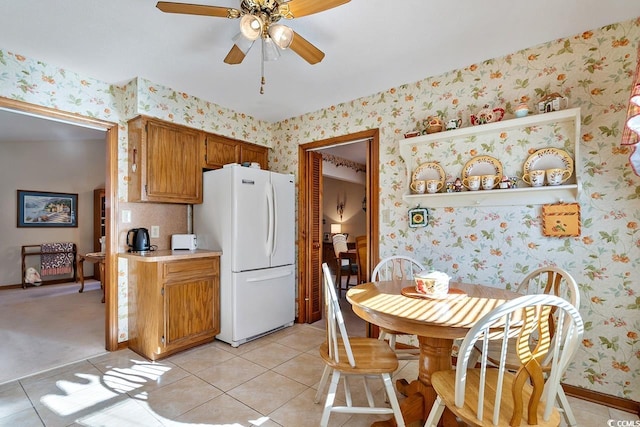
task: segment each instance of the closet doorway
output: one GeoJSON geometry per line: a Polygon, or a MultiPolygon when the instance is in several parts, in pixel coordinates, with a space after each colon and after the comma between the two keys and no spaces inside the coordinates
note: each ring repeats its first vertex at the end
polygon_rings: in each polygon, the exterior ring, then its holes
{"type": "Polygon", "coordinates": [[[364,231],[368,238],[367,244],[369,265],[374,264],[378,259],[378,243],[379,229],[378,225],[379,151],[379,132],[377,128],[356,133],[300,145],[299,150],[298,247],[298,323],[312,323],[322,318],[322,274],[321,270],[324,233],[322,207],[324,203],[322,171],[322,151],[355,142],[365,142],[366,160],[365,194],[363,199],[356,201],[364,210],[366,221],[364,231]]]}

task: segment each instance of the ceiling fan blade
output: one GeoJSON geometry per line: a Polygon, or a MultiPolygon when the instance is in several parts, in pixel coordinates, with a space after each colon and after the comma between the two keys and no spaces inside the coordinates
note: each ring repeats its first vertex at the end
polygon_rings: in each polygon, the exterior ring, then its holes
{"type": "Polygon", "coordinates": [[[239,64],[244,60],[245,56],[245,54],[238,46],[234,44],[224,60],[225,63],[233,65],[238,64],[239,64]]]}
{"type": "Polygon", "coordinates": [[[289,48],[292,50],[308,62],[308,63],[313,64],[319,63],[324,58],[325,54],[320,50],[304,38],[294,31],[294,35],[289,48]]]}
{"type": "Polygon", "coordinates": [[[161,1],[157,3],[156,7],[162,11],[168,13],[175,13],[208,16],[230,18],[238,18],[241,12],[236,9],[223,7],[203,5],[179,3],[161,1]]]}
{"type": "Polygon", "coordinates": [[[283,14],[285,18],[291,19],[309,15],[321,12],[347,3],[351,0],[326,0],[322,1],[316,0],[292,0],[289,2],[280,6],[280,11],[284,8],[288,8],[290,14],[283,14]]]}

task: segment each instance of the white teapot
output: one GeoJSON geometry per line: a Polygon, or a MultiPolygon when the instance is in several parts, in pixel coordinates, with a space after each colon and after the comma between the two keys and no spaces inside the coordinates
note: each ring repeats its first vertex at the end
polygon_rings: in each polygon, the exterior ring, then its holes
{"type": "Polygon", "coordinates": [[[461,125],[462,121],[459,117],[458,119],[450,119],[446,124],[445,129],[448,130],[453,130],[459,128],[461,125]]]}

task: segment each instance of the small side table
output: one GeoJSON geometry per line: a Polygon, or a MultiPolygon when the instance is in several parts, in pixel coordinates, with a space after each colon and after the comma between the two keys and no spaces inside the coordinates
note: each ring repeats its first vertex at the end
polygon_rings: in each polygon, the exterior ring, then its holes
{"type": "Polygon", "coordinates": [[[79,292],[81,294],[84,290],[84,276],[83,265],[85,260],[95,263],[97,263],[100,271],[100,285],[103,292],[102,303],[106,302],[105,301],[104,290],[104,283],[105,257],[105,253],[90,253],[83,255],[78,254],[77,259],[78,273],[81,285],[79,292]]]}

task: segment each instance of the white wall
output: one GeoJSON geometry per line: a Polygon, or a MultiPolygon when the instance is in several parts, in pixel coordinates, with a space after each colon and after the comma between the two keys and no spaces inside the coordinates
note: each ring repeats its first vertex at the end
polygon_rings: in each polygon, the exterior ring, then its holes
{"type": "MultiPolygon", "coordinates": [[[[75,242],[80,252],[93,252],[93,189],[104,188],[106,173],[106,148],[104,139],[99,141],[81,141],[65,142],[55,141],[33,142],[0,142],[0,237],[0,286],[12,285],[21,283],[21,246],[25,245],[64,241],[75,242]],[[78,228],[17,228],[17,192],[19,190],[43,191],[78,194],[78,228]]],[[[93,274],[93,263],[85,263],[85,277],[93,274]]],[[[39,256],[31,256],[26,261],[39,265],[39,256]]]]}
{"type": "Polygon", "coordinates": [[[357,171],[352,168],[337,166],[327,161],[323,161],[322,172],[324,177],[336,178],[334,179],[365,185],[366,177],[366,173],[357,171]]]}
{"type": "Polygon", "coordinates": [[[330,233],[330,223],[342,223],[342,233],[349,233],[348,242],[355,242],[355,236],[366,234],[366,214],[362,209],[362,202],[365,195],[365,185],[339,180],[324,176],[323,179],[323,233],[330,233]],[[341,221],[336,209],[338,198],[345,201],[345,207],[341,221]]]}

